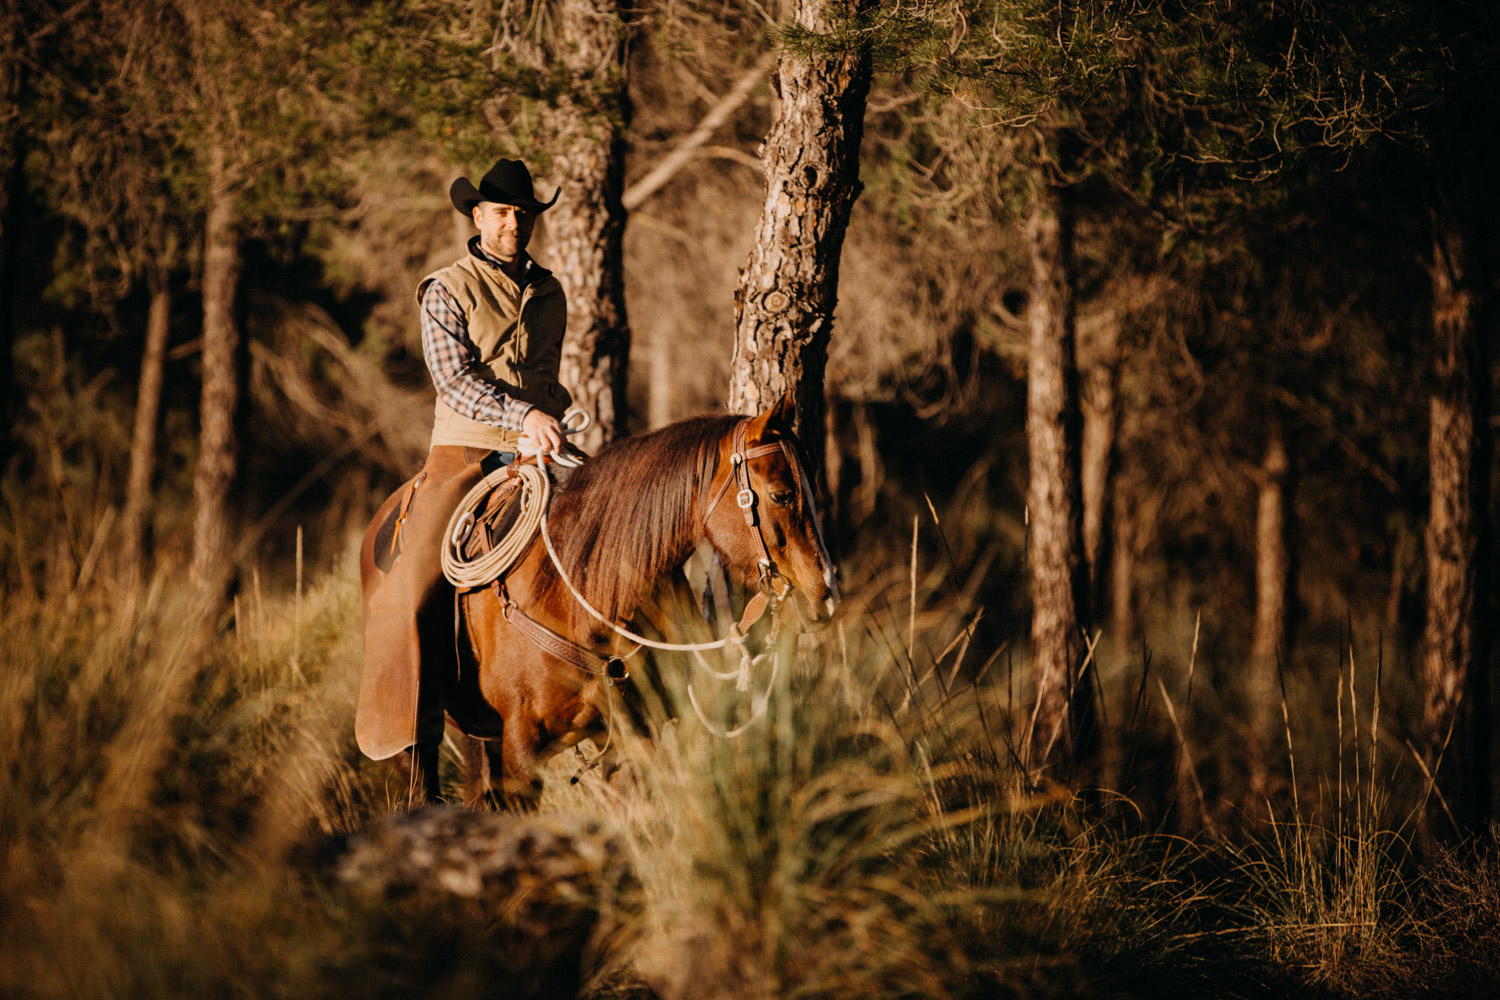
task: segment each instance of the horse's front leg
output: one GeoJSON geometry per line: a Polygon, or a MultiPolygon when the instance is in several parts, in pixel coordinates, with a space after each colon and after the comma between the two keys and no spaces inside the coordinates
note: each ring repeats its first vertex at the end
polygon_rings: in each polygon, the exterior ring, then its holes
{"type": "Polygon", "coordinates": [[[497,810],[525,812],[537,810],[542,784],[535,772],[537,756],[534,748],[516,742],[514,752],[507,752],[508,736],[517,727],[508,725],[505,729],[507,740],[482,740],[467,736],[461,737],[464,806],[471,809],[487,807],[497,810]]]}
{"type": "Polygon", "coordinates": [[[540,792],[540,782],[512,782],[513,790],[508,793],[504,755],[501,742],[493,740],[480,740],[465,735],[462,740],[464,804],[469,809],[487,808],[506,811],[533,811],[536,807],[536,800],[540,792]]]}
{"type": "Polygon", "coordinates": [[[525,720],[507,720],[502,739],[485,744],[485,750],[488,755],[492,794],[498,798],[501,808],[518,812],[532,812],[538,810],[543,784],[538,775],[540,731],[536,725],[525,720]]]}
{"type": "Polygon", "coordinates": [[[490,779],[489,756],[485,741],[464,734],[460,738],[463,768],[463,794],[465,808],[477,809],[486,802],[493,807],[499,806],[491,792],[490,779]]]}

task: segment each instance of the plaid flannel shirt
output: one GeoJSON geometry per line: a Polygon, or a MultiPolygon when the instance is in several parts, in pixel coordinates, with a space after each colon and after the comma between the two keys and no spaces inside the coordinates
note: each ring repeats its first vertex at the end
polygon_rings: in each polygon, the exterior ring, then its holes
{"type": "MultiPolygon", "coordinates": [[[[482,423],[510,431],[522,431],[525,414],[532,409],[532,405],[511,396],[477,373],[480,361],[478,348],[468,336],[466,319],[456,299],[440,282],[435,280],[425,290],[421,304],[421,328],[424,358],[438,394],[448,406],[461,415],[482,423]]],[[[532,263],[528,258],[521,282],[524,288],[532,268],[532,263]]]]}

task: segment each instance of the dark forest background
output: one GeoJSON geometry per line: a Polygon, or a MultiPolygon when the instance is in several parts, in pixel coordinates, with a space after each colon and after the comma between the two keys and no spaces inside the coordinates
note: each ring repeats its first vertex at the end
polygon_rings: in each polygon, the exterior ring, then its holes
{"type": "Polygon", "coordinates": [[[0,18],[0,400],[6,419],[0,466],[0,592],[14,671],[24,671],[38,607],[135,606],[153,591],[183,592],[181,615],[232,633],[254,600],[354,577],[351,555],[370,515],[425,454],[433,394],[422,361],[413,288],[421,276],[457,258],[472,228],[446,197],[453,177],[478,178],[497,156],[523,156],[558,209],[543,216],[532,254],[564,278],[576,348],[564,372],[601,424],[592,444],[792,389],[826,489],[825,517],[857,622],[928,635],[911,664],[974,648],[954,669],[1088,732],[1020,757],[1070,785],[1101,784],[1135,800],[1145,827],[1263,836],[1270,811],[1317,800],[1358,734],[1381,741],[1380,784],[1402,838],[1428,849],[1483,834],[1494,811],[1495,536],[1494,361],[1500,16],[1492,4],[1459,0],[864,2],[413,2],[6,0],[0,18]],[[812,249],[777,240],[766,186],[789,152],[833,149],[787,202],[800,217],[830,219],[812,249]],[[745,352],[768,328],[796,347],[782,376],[752,369],[745,352]],[[779,264],[814,276],[776,301],[755,283],[779,264]],[[823,108],[832,124],[789,124],[800,101],[823,108]],[[1102,722],[1071,715],[1084,690],[1102,722]]]}

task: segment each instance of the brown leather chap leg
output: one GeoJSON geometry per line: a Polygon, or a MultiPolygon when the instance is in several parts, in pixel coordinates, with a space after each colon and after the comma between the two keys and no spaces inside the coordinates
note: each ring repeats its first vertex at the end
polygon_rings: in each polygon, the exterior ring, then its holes
{"type": "Polygon", "coordinates": [[[455,674],[452,588],[441,575],[441,545],[450,517],[465,495],[485,474],[479,462],[491,453],[481,449],[439,446],[432,448],[419,475],[400,490],[400,520],[394,533],[384,533],[395,554],[391,563],[388,553],[373,553],[378,526],[385,518],[378,515],[367,536],[361,560],[363,581],[365,662],[355,723],[356,740],[362,752],[374,759],[385,759],[411,746],[430,747],[441,741],[443,731],[442,682],[455,674]],[[390,565],[390,572],[383,575],[374,567],[378,562],[390,565]]]}

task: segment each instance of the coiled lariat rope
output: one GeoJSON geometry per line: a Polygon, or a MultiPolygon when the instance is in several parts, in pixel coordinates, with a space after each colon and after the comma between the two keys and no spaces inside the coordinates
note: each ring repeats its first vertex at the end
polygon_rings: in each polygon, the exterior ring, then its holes
{"type": "Polygon", "coordinates": [[[457,508],[445,535],[441,556],[441,564],[445,578],[456,587],[463,589],[482,587],[505,574],[526,550],[536,533],[541,512],[549,500],[550,479],[539,467],[511,465],[492,471],[472,488],[457,508]],[[493,548],[471,560],[464,558],[461,548],[475,527],[475,509],[500,483],[511,478],[520,479],[519,494],[510,502],[519,504],[518,516],[512,526],[493,548]]]}
{"type": "MultiPolygon", "coordinates": [[[[445,578],[457,588],[482,587],[503,576],[521,556],[536,535],[540,519],[550,500],[550,478],[538,465],[506,465],[488,474],[467,493],[450,519],[441,554],[441,565],[445,578]],[[476,525],[475,511],[501,482],[511,478],[520,479],[520,494],[511,501],[520,505],[515,522],[494,548],[471,560],[464,558],[462,547],[476,525]]],[[[587,411],[572,409],[565,414],[561,423],[564,435],[575,434],[587,429],[593,422],[587,411]]],[[[554,451],[547,456],[552,462],[569,467],[576,467],[582,463],[575,453],[554,451]]],[[[522,437],[519,453],[543,459],[538,449],[530,447],[530,438],[522,437]]]]}

